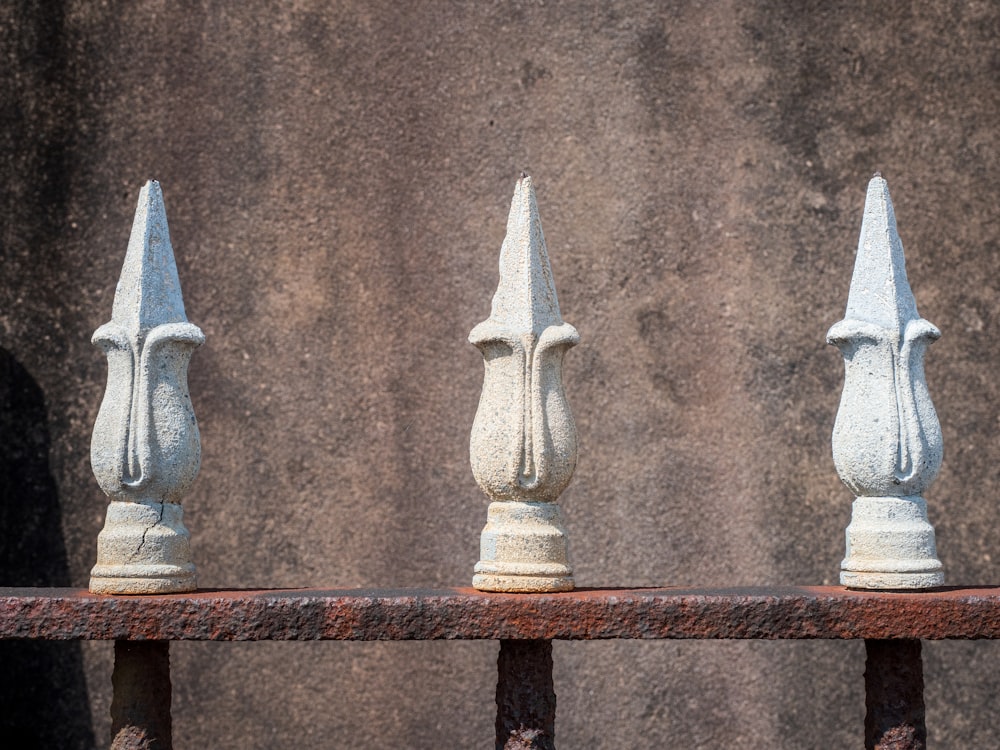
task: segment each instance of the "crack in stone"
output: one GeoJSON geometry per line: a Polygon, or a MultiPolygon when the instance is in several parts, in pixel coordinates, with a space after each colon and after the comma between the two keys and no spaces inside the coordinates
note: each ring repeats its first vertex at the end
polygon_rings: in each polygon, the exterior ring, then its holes
{"type": "Polygon", "coordinates": [[[165,510],[165,503],[159,503],[160,506],[159,515],[156,521],[146,527],[143,532],[142,537],[134,555],[136,557],[140,556],[146,541],[147,534],[156,526],[162,523],[165,510]]]}

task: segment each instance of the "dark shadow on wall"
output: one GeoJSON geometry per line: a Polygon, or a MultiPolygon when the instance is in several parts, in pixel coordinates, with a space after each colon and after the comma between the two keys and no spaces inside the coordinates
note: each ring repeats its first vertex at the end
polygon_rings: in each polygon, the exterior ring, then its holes
{"type": "MultiPolygon", "coordinates": [[[[37,383],[8,352],[0,347],[0,586],[68,586],[69,578],[66,550],[61,528],[61,515],[57,489],[48,467],[49,438],[43,393],[37,383]]],[[[29,641],[0,641],[0,747],[21,750],[47,749],[90,750],[95,742],[91,722],[80,646],[76,643],[29,641]]]]}

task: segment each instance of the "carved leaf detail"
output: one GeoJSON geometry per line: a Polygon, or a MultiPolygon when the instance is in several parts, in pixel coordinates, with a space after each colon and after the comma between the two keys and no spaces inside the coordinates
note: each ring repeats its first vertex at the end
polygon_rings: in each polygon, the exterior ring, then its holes
{"type": "Polygon", "coordinates": [[[875,176],[869,185],[862,230],[845,320],[835,323],[826,339],[840,349],[845,359],[845,382],[833,434],[833,455],[840,478],[859,496],[920,496],[937,475],[944,454],[940,426],[927,388],[923,363],[927,346],[941,335],[936,327],[920,317],[906,276],[904,256],[885,179],[875,176]]]}
{"type": "Polygon", "coordinates": [[[517,183],[500,260],[501,278],[493,301],[491,317],[474,328],[468,339],[483,352],[485,367],[484,385],[470,440],[470,455],[474,475],[481,488],[494,500],[554,501],[567,486],[575,469],[577,450],[576,430],[562,384],[562,362],[565,351],[580,340],[576,329],[561,319],[531,179],[524,177],[517,183]]]}
{"type": "Polygon", "coordinates": [[[96,330],[92,341],[103,349],[108,359],[108,382],[94,430],[91,447],[91,464],[101,488],[115,500],[177,502],[193,481],[200,467],[200,438],[187,384],[187,369],[193,349],[205,341],[202,331],[186,319],[159,184],[150,181],[142,189],[123,270],[116,292],[111,321],[96,330]]]}

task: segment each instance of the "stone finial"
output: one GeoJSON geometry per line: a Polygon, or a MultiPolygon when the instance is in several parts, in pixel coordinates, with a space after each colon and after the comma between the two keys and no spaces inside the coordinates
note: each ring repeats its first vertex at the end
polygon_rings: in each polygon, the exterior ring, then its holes
{"type": "Polygon", "coordinates": [[[180,501],[200,469],[200,437],[187,386],[187,369],[193,349],[204,342],[204,334],[186,319],[160,185],[151,180],[141,189],[123,269],[116,289],[111,321],[96,329],[92,341],[104,351],[108,360],[108,382],[92,436],[91,463],[97,482],[111,499],[104,528],[98,536],[98,560],[91,573],[90,591],[107,594],[147,594],[192,591],[196,588],[195,569],[190,556],[190,536],[183,524],[180,501]]]}
{"type": "Polygon", "coordinates": [[[920,589],[944,585],[943,567],[937,557],[934,529],[927,520],[926,505],[922,495],[940,470],[943,452],[940,426],[927,389],[923,361],[927,346],[941,335],[938,328],[920,317],[906,276],[904,254],[886,181],[878,174],[869,183],[861,233],[845,318],[831,327],[826,341],[839,347],[845,359],[845,382],[833,434],[833,454],[839,477],[857,495],[847,533],[847,555],[842,564],[841,584],[856,589],[920,589]]]}
{"type": "Polygon", "coordinates": [[[561,318],[531,178],[523,175],[516,185],[500,256],[500,278],[489,319],[473,328],[468,340],[480,349],[485,359],[484,385],[471,435],[470,452],[473,473],[479,486],[491,499],[486,526],[481,535],[481,560],[476,566],[473,585],[479,590],[520,592],[572,590],[574,584],[561,508],[556,501],[569,482],[575,468],[577,452],[576,429],[562,386],[562,362],[565,351],[580,340],[576,329],[561,318]]]}

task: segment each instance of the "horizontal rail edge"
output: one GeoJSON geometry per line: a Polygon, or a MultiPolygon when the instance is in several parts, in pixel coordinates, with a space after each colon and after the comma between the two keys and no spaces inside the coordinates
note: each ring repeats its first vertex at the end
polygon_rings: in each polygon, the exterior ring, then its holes
{"type": "Polygon", "coordinates": [[[627,589],[585,589],[559,594],[495,594],[466,589],[354,589],[203,590],[189,594],[148,596],[98,596],[79,589],[0,588],[0,639],[253,641],[258,640],[366,640],[543,639],[590,640],[629,639],[1000,639],[1000,587],[946,588],[917,593],[864,592],[835,587],[750,587],[723,589],[673,588],[627,589]]]}

